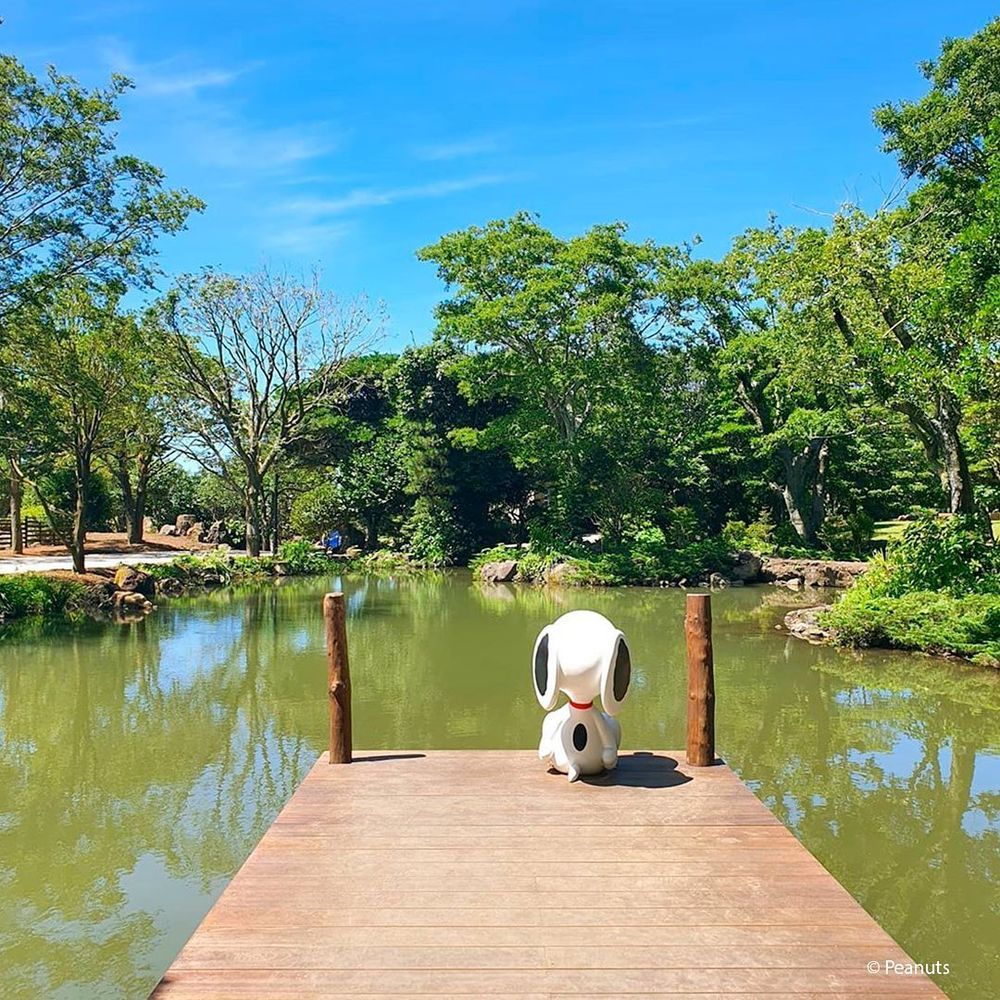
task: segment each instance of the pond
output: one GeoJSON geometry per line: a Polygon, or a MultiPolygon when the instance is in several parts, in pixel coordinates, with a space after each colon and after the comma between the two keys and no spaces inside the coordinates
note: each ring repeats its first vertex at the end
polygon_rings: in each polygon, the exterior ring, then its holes
{"type": "MultiPolygon", "coordinates": [[[[229,591],[169,602],[138,625],[60,624],[43,633],[9,632],[0,639],[0,962],[3,997],[145,997],[324,747],[326,714],[320,595],[340,581],[311,578],[246,592],[229,591]]],[[[995,672],[914,655],[873,652],[859,655],[793,640],[774,628],[797,596],[781,589],[758,587],[726,590],[714,596],[718,749],[757,794],[917,961],[949,963],[950,973],[937,980],[952,998],[1000,996],[1000,679],[995,672]]],[[[536,746],[542,715],[531,690],[530,649],[538,628],[567,610],[589,606],[609,616],[628,634],[634,658],[634,686],[621,716],[625,747],[673,749],[684,743],[685,683],[681,591],[644,589],[546,591],[475,585],[465,573],[396,580],[344,580],[349,606],[356,746],[368,748],[523,748],[536,746]]]]}

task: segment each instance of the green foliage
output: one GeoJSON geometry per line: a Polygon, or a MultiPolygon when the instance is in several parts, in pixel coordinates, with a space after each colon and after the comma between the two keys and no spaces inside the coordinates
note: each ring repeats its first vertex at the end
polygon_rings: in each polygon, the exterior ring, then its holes
{"type": "Polygon", "coordinates": [[[85,591],[84,584],[69,579],[34,573],[0,575],[0,623],[28,616],[49,616],[62,614],[74,610],[78,605],[85,591]]]}
{"type": "Polygon", "coordinates": [[[0,190],[0,312],[6,317],[26,300],[35,301],[81,272],[105,280],[146,280],[152,276],[147,260],[154,252],[157,235],[182,229],[188,215],[204,205],[185,192],[163,189],[163,171],[133,156],[119,154],[115,149],[119,101],[132,84],[124,76],[114,75],[105,89],[88,90],[50,67],[47,80],[38,80],[11,54],[0,57],[0,102],[3,110],[0,131],[0,158],[7,177],[17,179],[0,190]]]}
{"type": "Polygon", "coordinates": [[[956,597],[972,593],[1000,593],[1000,546],[984,538],[980,525],[971,518],[956,516],[945,518],[926,516],[909,525],[899,542],[891,546],[885,563],[887,572],[882,591],[889,596],[897,596],[916,591],[944,591],[956,597]]]}
{"type": "Polygon", "coordinates": [[[768,512],[764,512],[758,519],[750,523],[739,520],[728,521],[722,530],[721,537],[726,549],[731,552],[748,550],[760,554],[771,554],[775,551],[774,536],[775,526],[768,512]]]}
{"type": "Polygon", "coordinates": [[[877,596],[869,591],[859,590],[860,580],[826,617],[826,623],[835,628],[840,642],[861,647],[875,646],[925,650],[930,652],[953,653],[969,657],[980,656],[985,663],[987,657],[1000,661],[1000,594],[969,594],[958,598],[947,593],[928,591],[914,591],[898,596],[877,596]]]}
{"type": "MultiPolygon", "coordinates": [[[[48,473],[38,477],[38,488],[45,496],[47,509],[40,508],[55,529],[66,535],[70,531],[76,498],[73,468],[65,464],[59,464],[48,473]]],[[[113,487],[107,474],[102,471],[95,471],[89,480],[85,508],[86,523],[91,531],[111,531],[116,508],[113,487]]]]}
{"type": "Polygon", "coordinates": [[[284,542],[278,547],[277,560],[284,564],[286,573],[293,575],[319,574],[330,571],[330,561],[323,552],[316,549],[310,542],[301,539],[284,542]]]}
{"type": "Polygon", "coordinates": [[[476,571],[488,562],[512,559],[518,563],[518,579],[541,583],[553,567],[562,564],[568,568],[560,573],[560,582],[594,586],[655,585],[686,580],[692,583],[707,579],[712,572],[725,571],[732,564],[726,544],[721,538],[696,540],[679,547],[671,543],[659,528],[650,527],[638,532],[628,541],[609,546],[598,552],[577,545],[558,549],[539,549],[533,544],[529,547],[497,546],[477,554],[469,565],[476,571]]]}
{"type": "Polygon", "coordinates": [[[418,497],[414,505],[413,513],[404,528],[407,554],[413,563],[430,568],[440,568],[454,563],[457,554],[465,547],[461,529],[450,510],[428,497],[418,497]]]}
{"type": "Polygon", "coordinates": [[[865,575],[836,603],[825,619],[836,631],[839,642],[860,646],[892,646],[972,656],[1000,658],[1000,546],[986,541],[976,523],[958,516],[946,519],[926,517],[910,525],[900,541],[890,546],[887,558],[873,558],[865,575]]]}
{"type": "Polygon", "coordinates": [[[381,550],[370,553],[365,553],[347,562],[347,570],[353,574],[377,576],[394,576],[426,571],[427,567],[417,566],[406,553],[387,550],[381,550]]]}
{"type": "Polygon", "coordinates": [[[156,529],[163,523],[172,523],[179,513],[192,513],[206,521],[217,520],[211,515],[215,512],[207,508],[200,502],[199,493],[202,477],[196,476],[178,463],[170,463],[154,473],[148,484],[146,498],[146,512],[153,522],[156,529]]]}
{"type": "Polygon", "coordinates": [[[290,526],[293,532],[310,539],[319,539],[325,532],[342,527],[346,518],[346,507],[341,489],[334,483],[327,482],[302,493],[292,501],[290,516],[290,526]]]}

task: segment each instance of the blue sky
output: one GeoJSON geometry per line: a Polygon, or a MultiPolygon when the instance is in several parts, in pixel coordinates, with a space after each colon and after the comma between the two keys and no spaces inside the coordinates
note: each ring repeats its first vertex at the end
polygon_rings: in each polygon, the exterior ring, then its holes
{"type": "Polygon", "coordinates": [[[549,2],[541,0],[365,0],[304,3],[110,0],[7,0],[1,45],[38,71],[48,62],[92,85],[119,71],[137,82],[123,104],[120,145],[164,167],[171,184],[189,188],[209,204],[186,232],[161,244],[161,264],[167,272],[195,270],[207,263],[238,272],[266,261],[296,269],[321,268],[325,284],[345,295],[364,292],[388,305],[390,347],[428,339],[442,289],[432,265],[416,262],[414,251],[443,233],[527,209],[561,235],[572,235],[599,221],[625,220],[633,236],[677,244],[700,234],[706,252],[721,253],[734,234],[776,212],[788,222],[813,221],[850,197],[876,204],[897,179],[894,161],[880,152],[870,110],[882,100],[920,96],[924,87],[915,64],[936,53],[942,36],[971,34],[997,13],[994,3],[915,0],[907,3],[620,0],[549,2]]]}

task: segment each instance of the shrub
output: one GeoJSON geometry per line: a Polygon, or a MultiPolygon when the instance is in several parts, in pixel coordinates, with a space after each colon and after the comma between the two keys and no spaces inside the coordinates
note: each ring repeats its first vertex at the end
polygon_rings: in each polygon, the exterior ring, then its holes
{"type": "Polygon", "coordinates": [[[319,538],[327,531],[343,527],[347,520],[347,512],[341,488],[335,483],[327,482],[306,491],[296,497],[292,504],[290,514],[290,524],[293,531],[308,538],[319,538]]]}
{"type": "Polygon", "coordinates": [[[286,572],[296,575],[302,575],[314,573],[325,573],[329,568],[329,562],[324,553],[318,550],[309,542],[301,539],[284,542],[279,546],[277,560],[285,564],[286,572]]]}
{"type": "Polygon", "coordinates": [[[738,520],[728,521],[722,531],[722,539],[729,551],[734,552],[744,550],[749,550],[759,554],[772,554],[775,548],[774,539],[775,527],[769,513],[764,511],[757,520],[750,523],[738,520]]]}
{"type": "Polygon", "coordinates": [[[884,646],[961,654],[989,662],[1000,659],[1000,548],[983,537],[972,519],[958,516],[942,519],[927,515],[910,526],[900,542],[890,547],[887,557],[876,556],[869,563],[869,569],[825,616],[825,623],[836,630],[838,642],[858,646],[884,646]]]}
{"type": "Polygon", "coordinates": [[[414,505],[413,512],[403,529],[406,539],[406,550],[411,560],[418,565],[430,568],[439,568],[453,564],[465,546],[462,530],[456,521],[451,510],[440,502],[436,503],[425,497],[418,497],[414,505]]]}
{"type": "Polygon", "coordinates": [[[887,556],[888,576],[884,584],[886,594],[897,596],[914,591],[944,591],[956,595],[967,593],[1000,593],[1000,547],[986,538],[973,517],[956,515],[951,517],[924,516],[909,526],[900,541],[891,546],[887,556]]]}
{"type": "Polygon", "coordinates": [[[725,542],[720,538],[699,540],[679,548],[672,547],[660,529],[651,527],[637,532],[629,542],[607,547],[603,552],[593,552],[581,546],[569,545],[547,551],[540,551],[533,545],[527,549],[500,545],[481,552],[469,563],[474,572],[487,562],[514,559],[518,564],[518,578],[529,581],[540,581],[551,566],[564,562],[572,568],[570,578],[574,583],[597,586],[634,585],[651,585],[683,579],[702,580],[715,571],[726,570],[731,564],[725,542]]]}
{"type": "Polygon", "coordinates": [[[85,584],[73,580],[33,573],[0,576],[0,622],[22,617],[60,614],[73,609],[79,603],[86,589],[85,584]]]}
{"type": "Polygon", "coordinates": [[[944,592],[916,591],[900,596],[876,596],[862,592],[863,577],[826,616],[826,622],[836,629],[839,641],[849,645],[903,648],[1000,659],[1000,594],[969,594],[959,598],[944,592]]]}

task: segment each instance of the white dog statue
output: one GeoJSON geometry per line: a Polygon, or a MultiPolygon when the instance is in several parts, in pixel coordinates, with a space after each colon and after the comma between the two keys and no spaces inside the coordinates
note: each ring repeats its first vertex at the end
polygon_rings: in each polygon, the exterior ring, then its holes
{"type": "Polygon", "coordinates": [[[619,723],[615,719],[627,694],[631,677],[631,658],[624,634],[602,615],[592,611],[580,610],[567,613],[541,631],[535,642],[533,657],[533,681],[538,702],[548,713],[543,721],[538,757],[575,781],[582,775],[591,775],[616,766],[621,732],[619,723]],[[569,697],[568,703],[553,712],[561,691],[569,697]],[[600,695],[603,711],[595,708],[592,701],[600,695]]]}

